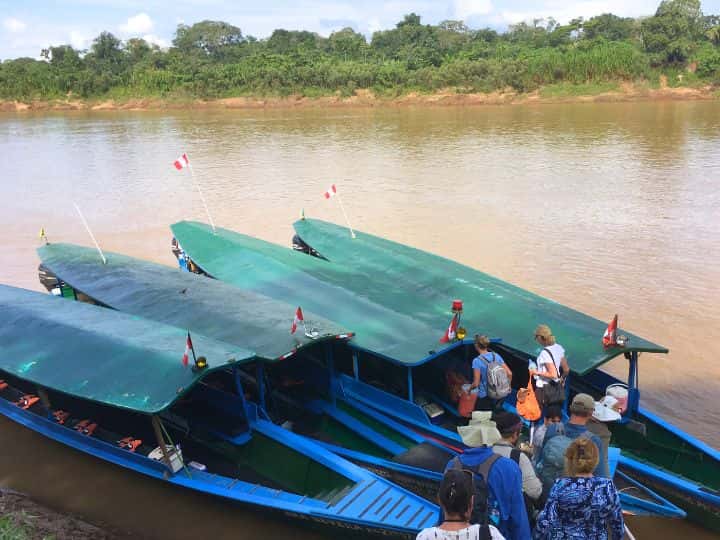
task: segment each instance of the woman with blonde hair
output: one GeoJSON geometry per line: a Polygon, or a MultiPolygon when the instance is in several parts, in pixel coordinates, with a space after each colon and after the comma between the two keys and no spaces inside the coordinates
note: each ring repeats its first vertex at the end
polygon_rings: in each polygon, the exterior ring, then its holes
{"type": "Polygon", "coordinates": [[[535,391],[538,402],[542,407],[564,401],[564,390],[561,380],[561,375],[566,377],[570,370],[565,354],[565,349],[557,342],[549,326],[542,324],[536,327],[534,339],[543,348],[536,360],[536,368],[528,370],[535,379],[535,391]]]}
{"type": "Polygon", "coordinates": [[[565,476],[558,479],[552,487],[545,507],[538,517],[537,524],[533,534],[534,540],[561,540],[581,538],[588,540],[622,540],[624,533],[624,522],[618,493],[611,479],[593,476],[593,472],[599,461],[598,447],[588,438],[580,436],[570,444],[565,453],[565,476]]]}

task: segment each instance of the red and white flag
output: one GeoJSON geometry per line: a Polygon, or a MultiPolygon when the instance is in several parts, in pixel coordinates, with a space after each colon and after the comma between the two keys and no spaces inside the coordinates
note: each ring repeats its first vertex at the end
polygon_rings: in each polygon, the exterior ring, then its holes
{"type": "Polygon", "coordinates": [[[606,348],[617,344],[617,331],[618,315],[616,314],[606,329],[602,339],[603,345],[606,348]]]}
{"type": "Polygon", "coordinates": [[[458,316],[459,315],[455,314],[452,319],[445,333],[440,339],[440,343],[447,343],[454,339],[456,335],[458,324],[458,316]]]}
{"type": "Polygon", "coordinates": [[[183,366],[187,366],[189,362],[189,356],[192,351],[193,356],[194,358],[195,354],[190,334],[189,331],[187,334],[185,350],[182,359],[183,366]]]}
{"type": "Polygon", "coordinates": [[[183,153],[179,158],[174,161],[174,165],[177,170],[181,170],[189,166],[189,159],[186,153],[183,153]]]}
{"type": "Polygon", "coordinates": [[[332,184],[324,194],[324,198],[328,199],[336,195],[337,194],[337,190],[335,184],[332,184]]]}
{"type": "Polygon", "coordinates": [[[297,328],[299,322],[304,321],[303,313],[302,312],[301,307],[298,307],[296,311],[294,319],[291,326],[291,329],[290,333],[293,334],[296,332],[297,328]]]}

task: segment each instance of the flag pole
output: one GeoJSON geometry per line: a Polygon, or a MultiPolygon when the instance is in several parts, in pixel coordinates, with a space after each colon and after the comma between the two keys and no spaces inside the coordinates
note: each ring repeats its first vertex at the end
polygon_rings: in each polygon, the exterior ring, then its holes
{"type": "Polygon", "coordinates": [[[351,234],[351,237],[355,240],[356,236],[349,221],[348,217],[346,212],[339,192],[336,192],[337,198],[338,196],[338,201],[346,221],[351,234]]]}
{"type": "Polygon", "coordinates": [[[195,178],[194,170],[190,161],[188,159],[188,164],[191,174],[192,181],[196,188],[199,194],[214,234],[216,233],[216,229],[208,207],[206,201],[198,183],[195,178]]]}
{"type": "Polygon", "coordinates": [[[196,354],[194,349],[194,345],[192,342],[192,338],[191,340],[189,329],[188,332],[188,339],[190,340],[191,346],[190,348],[192,353],[194,365],[195,364],[197,363],[197,359],[196,354]]]}
{"type": "Polygon", "coordinates": [[[81,219],[81,220],[94,243],[96,248],[99,253],[102,260],[103,264],[107,263],[106,257],[104,255],[99,245],[82,213],[79,207],[76,203],[73,203],[81,219]]]}

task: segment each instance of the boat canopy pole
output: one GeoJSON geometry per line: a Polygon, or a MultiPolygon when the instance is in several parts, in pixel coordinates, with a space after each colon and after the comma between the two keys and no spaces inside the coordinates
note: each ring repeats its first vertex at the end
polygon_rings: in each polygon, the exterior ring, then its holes
{"type": "Polygon", "coordinates": [[[256,376],[258,391],[258,403],[261,409],[265,410],[265,398],[264,375],[264,365],[262,361],[258,361],[256,367],[256,376]]]}
{"type": "Polygon", "coordinates": [[[358,362],[359,358],[359,352],[355,349],[354,348],[352,353],[353,365],[353,370],[354,378],[359,381],[359,366],[358,362]]]}
{"type": "Polygon", "coordinates": [[[412,371],[412,367],[408,367],[408,400],[412,403],[414,403],[413,396],[413,386],[412,371]]]}
{"type": "Polygon", "coordinates": [[[628,412],[635,413],[638,411],[640,394],[638,386],[639,382],[638,378],[639,374],[638,363],[638,351],[631,351],[629,358],[628,391],[628,412]]]}
{"type": "Polygon", "coordinates": [[[36,388],[37,394],[43,406],[48,410],[49,415],[52,407],[49,397],[46,390],[39,386],[36,388]]]}
{"type": "Polygon", "coordinates": [[[233,374],[235,379],[236,389],[241,400],[242,406],[243,414],[246,419],[248,418],[247,404],[245,398],[243,387],[239,370],[237,366],[233,366],[233,374]]]}
{"type": "Polygon", "coordinates": [[[151,420],[153,428],[157,441],[162,453],[164,462],[170,471],[172,471],[172,468],[169,454],[168,453],[165,442],[157,415],[152,415],[151,420]]]}
{"type": "Polygon", "coordinates": [[[332,405],[334,408],[336,405],[336,397],[334,389],[333,379],[334,373],[334,357],[332,345],[328,342],[325,346],[326,352],[326,360],[328,373],[330,374],[329,379],[328,392],[330,396],[332,405]]]}

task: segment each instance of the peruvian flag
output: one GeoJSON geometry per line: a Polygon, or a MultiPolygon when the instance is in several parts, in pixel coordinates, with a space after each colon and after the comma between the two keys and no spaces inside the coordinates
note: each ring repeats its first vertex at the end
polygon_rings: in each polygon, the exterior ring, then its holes
{"type": "Polygon", "coordinates": [[[289,333],[293,334],[296,332],[297,328],[299,322],[304,321],[303,313],[302,312],[301,307],[298,307],[296,311],[294,319],[291,326],[291,332],[289,333]]]}
{"type": "Polygon", "coordinates": [[[337,194],[337,190],[335,184],[332,184],[324,194],[324,198],[328,199],[336,195],[337,194]]]}
{"type": "Polygon", "coordinates": [[[193,357],[195,356],[194,349],[189,331],[188,330],[186,341],[186,345],[184,353],[182,359],[183,366],[187,366],[189,362],[189,355],[192,351],[193,357]]]}
{"type": "Polygon", "coordinates": [[[603,345],[606,348],[617,344],[616,337],[617,331],[618,315],[616,314],[610,323],[605,331],[602,339],[603,345]]]}
{"type": "Polygon", "coordinates": [[[440,339],[440,343],[447,343],[455,338],[458,324],[458,314],[455,314],[452,319],[445,333],[440,339]]]}
{"type": "Polygon", "coordinates": [[[186,153],[183,153],[179,158],[174,161],[174,165],[177,170],[181,170],[189,166],[189,159],[186,153]]]}

